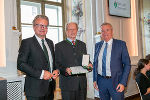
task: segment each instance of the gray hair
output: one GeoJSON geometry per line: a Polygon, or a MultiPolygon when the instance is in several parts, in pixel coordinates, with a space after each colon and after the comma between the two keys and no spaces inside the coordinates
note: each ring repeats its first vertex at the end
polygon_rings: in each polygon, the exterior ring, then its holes
{"type": "Polygon", "coordinates": [[[36,20],[40,18],[43,19],[47,20],[49,26],[49,20],[47,16],[43,15],[37,15],[34,19],[32,23],[33,23],[33,27],[35,24],[36,20]]]}
{"type": "Polygon", "coordinates": [[[111,27],[112,28],[113,28],[111,24],[107,22],[104,22],[101,26],[101,27],[105,25],[110,25],[111,27]]]}
{"type": "Polygon", "coordinates": [[[77,31],[78,29],[78,24],[75,22],[70,22],[66,24],[66,26],[65,30],[68,30],[68,25],[73,23],[74,24],[76,25],[77,31]]]}

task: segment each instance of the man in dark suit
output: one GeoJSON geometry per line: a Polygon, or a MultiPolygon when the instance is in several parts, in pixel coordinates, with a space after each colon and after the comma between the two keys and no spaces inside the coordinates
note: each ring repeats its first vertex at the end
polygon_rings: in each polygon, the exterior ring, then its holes
{"type": "Polygon", "coordinates": [[[41,15],[37,15],[33,21],[33,27],[35,34],[33,37],[22,40],[17,61],[17,67],[18,69],[26,74],[25,83],[25,93],[27,97],[27,100],[53,100],[54,97],[55,81],[54,79],[56,79],[58,75],[58,69],[57,71],[53,62],[55,62],[54,55],[54,46],[52,41],[46,38],[46,35],[48,30],[49,20],[47,16],[41,15]]]}
{"type": "Polygon", "coordinates": [[[103,41],[96,43],[95,48],[94,62],[93,65],[94,66],[93,71],[93,81],[94,88],[98,89],[99,91],[100,96],[101,100],[110,100],[111,97],[112,99],[113,100],[124,100],[124,89],[127,84],[128,77],[130,70],[131,66],[130,64],[130,60],[128,52],[126,45],[127,44],[123,41],[115,39],[113,39],[113,29],[111,24],[109,23],[104,23],[101,25],[101,29],[102,37],[103,41]]]}
{"type": "MultiPolygon", "coordinates": [[[[62,96],[62,100],[86,100],[87,88],[87,82],[86,75],[85,73],[81,74],[76,74],[72,75],[71,73],[72,71],[69,67],[82,66],[82,58],[83,54],[87,54],[86,47],[85,43],[81,41],[76,39],[76,37],[78,29],[78,25],[76,23],[72,22],[66,25],[66,31],[67,39],[55,45],[55,50],[56,66],[58,66],[60,73],[60,87],[62,91],[61,90],[62,96]]],[[[87,68],[92,67],[92,64],[89,64],[87,68]]]]}

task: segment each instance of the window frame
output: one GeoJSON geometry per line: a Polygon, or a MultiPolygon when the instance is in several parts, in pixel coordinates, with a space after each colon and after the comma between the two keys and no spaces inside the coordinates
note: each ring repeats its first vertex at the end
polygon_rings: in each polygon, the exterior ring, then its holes
{"type": "MultiPolygon", "coordinates": [[[[58,27],[56,28],[62,27],[63,31],[63,39],[67,38],[66,37],[65,32],[65,6],[66,0],[62,0],[61,4],[60,2],[56,2],[43,0],[23,0],[26,1],[37,3],[40,3],[41,5],[41,14],[44,15],[45,15],[45,6],[46,4],[51,5],[58,6],[62,7],[62,26],[57,25],[59,26],[53,25],[49,25],[49,27],[53,27],[51,28],[56,27],[58,27]]],[[[17,4],[17,29],[21,32],[22,32],[21,27],[23,25],[32,25],[34,24],[22,23],[21,22],[21,7],[20,3],[21,5],[21,0],[16,0],[17,4]]],[[[20,42],[21,44],[22,37],[21,35],[20,38],[20,42]]]]}

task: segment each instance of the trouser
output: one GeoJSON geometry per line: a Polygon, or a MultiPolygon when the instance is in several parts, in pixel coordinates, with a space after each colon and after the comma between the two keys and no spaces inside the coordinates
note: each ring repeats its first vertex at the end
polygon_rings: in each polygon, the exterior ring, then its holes
{"type": "Polygon", "coordinates": [[[111,100],[110,98],[112,98],[112,100],[119,100],[124,100],[124,92],[118,92],[117,93],[116,88],[115,89],[112,82],[112,78],[107,78],[101,77],[99,74],[98,76],[98,83],[96,84],[98,84],[100,99],[103,100],[111,100]]]}

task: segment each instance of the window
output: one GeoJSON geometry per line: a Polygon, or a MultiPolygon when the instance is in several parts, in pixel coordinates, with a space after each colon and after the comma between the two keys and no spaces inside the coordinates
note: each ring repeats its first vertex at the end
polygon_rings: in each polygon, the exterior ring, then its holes
{"type": "Polygon", "coordinates": [[[63,12],[64,6],[64,0],[19,0],[17,1],[18,5],[19,6],[17,7],[21,9],[18,9],[18,15],[20,15],[18,19],[19,19],[18,24],[19,24],[18,29],[20,29],[22,33],[22,39],[28,38],[33,36],[34,34],[32,23],[33,20],[35,16],[39,14],[43,14],[47,16],[49,19],[49,23],[50,25],[48,27],[48,32],[46,36],[48,38],[52,40],[53,40],[54,44],[59,42],[63,40],[63,30],[64,26],[63,22],[64,16],[63,12]]]}
{"type": "Polygon", "coordinates": [[[60,0],[46,0],[49,1],[60,2],[62,1],[60,0]]]}
{"type": "Polygon", "coordinates": [[[143,53],[145,57],[146,55],[150,54],[150,5],[149,7],[150,3],[150,0],[142,0],[141,3],[142,4],[141,7],[141,20],[142,26],[141,24],[142,28],[142,34],[143,42],[142,40],[143,44],[143,50],[144,48],[143,53]]]}

